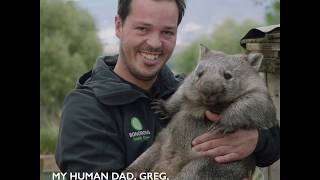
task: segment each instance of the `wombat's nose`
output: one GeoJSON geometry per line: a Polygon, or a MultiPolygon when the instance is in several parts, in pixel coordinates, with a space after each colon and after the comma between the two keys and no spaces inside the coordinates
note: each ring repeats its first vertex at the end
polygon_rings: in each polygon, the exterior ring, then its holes
{"type": "Polygon", "coordinates": [[[222,92],[224,88],[223,87],[222,81],[221,83],[218,79],[215,79],[215,81],[203,81],[201,82],[199,87],[198,87],[201,93],[205,96],[207,97],[205,98],[211,98],[209,97],[214,96],[222,92]]]}
{"type": "Polygon", "coordinates": [[[217,96],[211,95],[213,96],[208,97],[207,101],[212,104],[216,103],[217,99],[217,96]]]}

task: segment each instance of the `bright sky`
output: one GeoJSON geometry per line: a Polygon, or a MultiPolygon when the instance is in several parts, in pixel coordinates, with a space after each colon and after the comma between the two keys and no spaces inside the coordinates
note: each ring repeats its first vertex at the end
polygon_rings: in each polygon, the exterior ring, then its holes
{"type": "MultiPolygon", "coordinates": [[[[241,21],[245,19],[251,19],[259,22],[263,22],[265,10],[264,6],[255,4],[256,0],[187,0],[187,6],[183,20],[179,27],[178,32],[177,47],[186,44],[204,33],[209,33],[213,31],[216,26],[220,24],[228,17],[232,18],[237,21],[241,21]]],[[[117,51],[118,40],[115,36],[114,31],[114,17],[116,14],[117,4],[117,0],[77,0],[77,3],[81,6],[89,10],[90,13],[94,16],[99,32],[99,36],[103,42],[105,53],[113,53],[117,51]]]]}

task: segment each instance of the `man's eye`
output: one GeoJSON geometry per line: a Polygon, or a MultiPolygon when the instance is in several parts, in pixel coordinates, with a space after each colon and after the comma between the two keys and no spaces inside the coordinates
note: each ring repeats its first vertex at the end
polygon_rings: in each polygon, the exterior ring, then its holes
{"type": "Polygon", "coordinates": [[[144,32],[147,30],[145,27],[137,27],[136,29],[139,31],[144,32]]]}
{"type": "Polygon", "coordinates": [[[170,31],[165,31],[163,32],[166,36],[170,36],[174,35],[174,32],[170,31]]]}

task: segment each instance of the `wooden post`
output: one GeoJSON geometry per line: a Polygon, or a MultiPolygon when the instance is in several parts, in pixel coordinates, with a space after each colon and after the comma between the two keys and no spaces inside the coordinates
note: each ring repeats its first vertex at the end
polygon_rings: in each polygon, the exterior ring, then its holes
{"type": "MultiPolygon", "coordinates": [[[[267,82],[267,86],[277,111],[277,118],[279,121],[279,126],[280,124],[280,73],[267,73],[266,78],[267,82]]],[[[268,175],[270,180],[280,180],[280,160],[279,160],[269,167],[268,175]]]]}
{"type": "MultiPolygon", "coordinates": [[[[269,180],[269,167],[264,167],[266,168],[261,168],[262,172],[264,176],[264,179],[262,180],[269,180]]],[[[267,86],[267,73],[263,72],[261,72],[259,73],[261,77],[263,77],[264,80],[267,86]]]]}

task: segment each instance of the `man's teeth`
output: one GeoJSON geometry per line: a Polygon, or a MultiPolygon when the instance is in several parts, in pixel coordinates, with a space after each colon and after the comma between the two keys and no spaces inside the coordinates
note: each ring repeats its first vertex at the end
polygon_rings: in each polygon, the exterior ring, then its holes
{"type": "Polygon", "coordinates": [[[159,55],[145,53],[141,53],[141,54],[145,59],[150,60],[157,60],[159,57],[159,55]]]}

